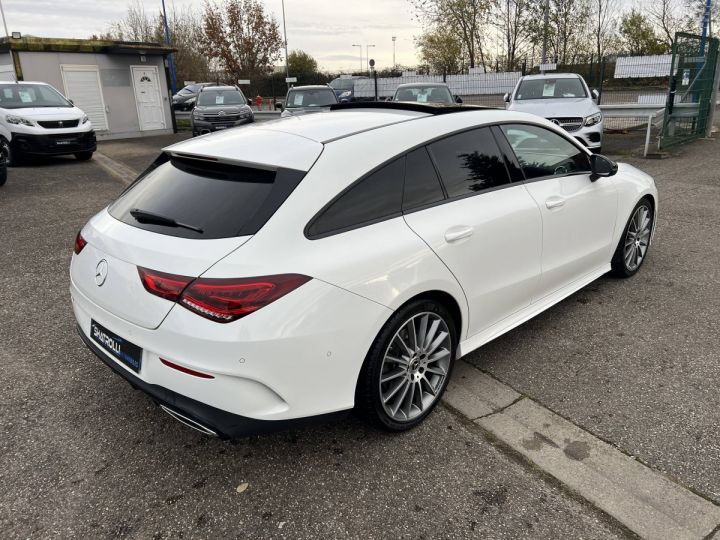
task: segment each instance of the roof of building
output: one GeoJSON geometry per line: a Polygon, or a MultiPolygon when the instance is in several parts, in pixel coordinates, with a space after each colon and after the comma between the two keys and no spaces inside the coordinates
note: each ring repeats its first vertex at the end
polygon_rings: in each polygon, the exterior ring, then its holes
{"type": "Polygon", "coordinates": [[[71,52],[88,53],[157,55],[158,54],[165,56],[175,51],[176,49],[154,43],[97,39],[46,38],[31,36],[25,36],[19,38],[5,37],[0,38],[0,53],[12,51],[45,52],[71,52]]]}

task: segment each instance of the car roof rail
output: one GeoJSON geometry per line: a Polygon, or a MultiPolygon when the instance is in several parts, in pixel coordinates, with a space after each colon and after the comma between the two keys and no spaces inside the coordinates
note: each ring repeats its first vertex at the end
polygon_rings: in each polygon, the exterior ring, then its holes
{"type": "Polygon", "coordinates": [[[364,101],[360,102],[351,102],[334,104],[329,107],[331,111],[367,109],[400,110],[407,111],[422,112],[427,114],[436,115],[483,110],[495,110],[498,108],[484,106],[472,105],[463,105],[436,103],[422,103],[391,101],[364,101]]]}

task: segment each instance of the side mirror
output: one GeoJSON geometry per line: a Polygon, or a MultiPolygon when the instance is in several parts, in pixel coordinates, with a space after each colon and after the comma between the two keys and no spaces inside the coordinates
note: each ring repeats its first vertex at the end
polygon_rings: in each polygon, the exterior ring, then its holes
{"type": "Polygon", "coordinates": [[[284,109],[284,107],[282,103],[278,101],[278,102],[275,103],[275,109],[278,110],[278,109],[282,112],[284,109]]]}
{"type": "Polygon", "coordinates": [[[463,102],[463,100],[460,96],[456,95],[455,94],[454,99],[455,103],[460,104],[464,103],[463,102]]]}
{"type": "Polygon", "coordinates": [[[591,93],[592,97],[592,99],[596,101],[599,99],[600,95],[599,91],[597,89],[593,89],[591,93]]]}
{"type": "Polygon", "coordinates": [[[509,93],[505,93],[503,97],[503,101],[506,103],[510,103],[510,95],[509,93]]]}
{"type": "Polygon", "coordinates": [[[618,171],[618,164],[604,156],[599,154],[592,154],[590,158],[591,173],[590,178],[593,182],[602,177],[610,177],[615,175],[618,171]]]}

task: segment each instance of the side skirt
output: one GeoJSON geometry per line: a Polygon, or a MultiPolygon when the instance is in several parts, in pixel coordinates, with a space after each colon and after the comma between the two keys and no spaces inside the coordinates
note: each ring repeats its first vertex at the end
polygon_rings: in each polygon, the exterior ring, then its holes
{"type": "Polygon", "coordinates": [[[565,286],[554,293],[541,299],[520,311],[461,342],[458,348],[458,358],[466,355],[488,342],[500,336],[539,314],[571,295],[610,271],[611,267],[609,263],[565,286]]]}

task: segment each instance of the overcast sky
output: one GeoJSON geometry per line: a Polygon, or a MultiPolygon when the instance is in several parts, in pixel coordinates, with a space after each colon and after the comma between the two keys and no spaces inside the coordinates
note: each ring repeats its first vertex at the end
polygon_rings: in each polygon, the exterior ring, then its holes
{"type": "MultiPolygon", "coordinates": [[[[289,50],[304,49],[317,59],[321,67],[329,70],[360,69],[360,52],[353,44],[362,44],[364,56],[367,44],[376,44],[375,48],[370,47],[370,57],[375,59],[379,68],[392,66],[393,47],[392,36],[397,36],[396,49],[397,64],[415,65],[417,61],[413,39],[420,31],[420,24],[413,19],[409,2],[405,0],[285,0],[289,50]]],[[[123,17],[126,11],[127,2],[123,0],[1,0],[7,20],[8,30],[44,37],[64,37],[85,38],[95,33],[106,31],[110,23],[123,17]]],[[[177,9],[190,6],[200,9],[204,3],[200,0],[166,0],[169,10],[173,3],[177,9]]],[[[264,0],[265,7],[275,14],[282,28],[281,0],[264,0]]],[[[142,0],[147,11],[160,10],[161,0],[142,0]]]]}

